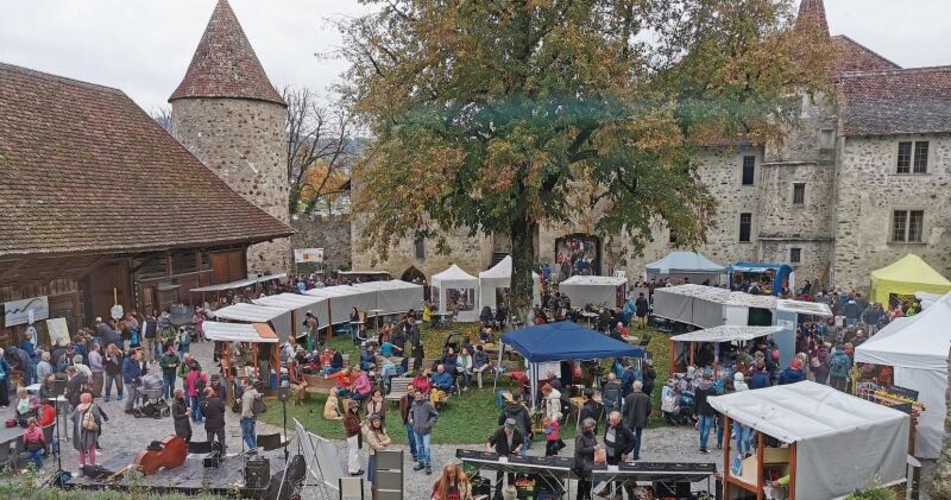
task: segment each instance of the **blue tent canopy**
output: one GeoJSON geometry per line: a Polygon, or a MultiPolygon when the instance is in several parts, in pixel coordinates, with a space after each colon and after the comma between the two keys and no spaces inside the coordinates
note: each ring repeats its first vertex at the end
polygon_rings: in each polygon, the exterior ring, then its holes
{"type": "Polygon", "coordinates": [[[643,357],[643,349],[633,346],[572,322],[566,321],[528,327],[502,335],[502,343],[512,347],[531,362],[586,360],[619,357],[643,357]]]}
{"type": "Polygon", "coordinates": [[[731,284],[733,284],[733,273],[737,272],[746,273],[764,273],[770,271],[774,271],[775,275],[772,295],[780,295],[782,286],[786,285],[792,272],[791,266],[783,264],[757,263],[743,262],[738,262],[726,269],[730,276],[731,284]],[[775,287],[775,282],[781,285],[775,287]]]}

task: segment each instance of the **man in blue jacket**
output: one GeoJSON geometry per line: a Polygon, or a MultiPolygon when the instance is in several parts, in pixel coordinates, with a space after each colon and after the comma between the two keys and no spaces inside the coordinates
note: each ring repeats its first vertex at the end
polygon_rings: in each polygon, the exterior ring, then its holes
{"type": "Polygon", "coordinates": [[[137,389],[141,376],[145,374],[146,370],[142,362],[143,358],[141,351],[135,350],[123,360],[122,372],[124,385],[129,388],[129,396],[126,401],[125,408],[125,413],[131,413],[138,402],[139,396],[137,389]]]}
{"type": "Polygon", "coordinates": [[[798,359],[794,359],[791,363],[790,366],[781,373],[779,381],[779,385],[783,385],[792,384],[806,379],[801,369],[801,364],[798,359]]]}

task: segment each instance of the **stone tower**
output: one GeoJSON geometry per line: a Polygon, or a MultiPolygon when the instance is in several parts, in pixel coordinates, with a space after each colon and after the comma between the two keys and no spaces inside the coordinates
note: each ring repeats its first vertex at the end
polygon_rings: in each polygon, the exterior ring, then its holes
{"type": "MultiPolygon", "coordinates": [[[[219,0],[183,80],[168,100],[172,104],[171,134],[240,195],[279,220],[289,223],[289,190],[286,171],[285,114],[286,104],[268,78],[227,0],[219,0]]],[[[247,253],[248,270],[267,274],[289,271],[291,263],[290,239],[282,239],[252,246],[247,253]]]]}

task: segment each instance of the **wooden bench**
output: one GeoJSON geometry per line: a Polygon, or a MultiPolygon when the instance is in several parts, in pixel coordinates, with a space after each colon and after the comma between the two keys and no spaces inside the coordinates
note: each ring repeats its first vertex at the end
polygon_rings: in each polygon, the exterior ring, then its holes
{"type": "Polygon", "coordinates": [[[412,378],[406,377],[393,377],[390,381],[390,392],[385,396],[385,400],[390,401],[399,401],[407,392],[412,382],[412,378]]]}
{"type": "Polygon", "coordinates": [[[322,376],[318,375],[309,375],[305,374],[304,379],[307,385],[305,392],[309,394],[330,394],[332,389],[336,386],[336,380],[326,379],[322,376]]]}

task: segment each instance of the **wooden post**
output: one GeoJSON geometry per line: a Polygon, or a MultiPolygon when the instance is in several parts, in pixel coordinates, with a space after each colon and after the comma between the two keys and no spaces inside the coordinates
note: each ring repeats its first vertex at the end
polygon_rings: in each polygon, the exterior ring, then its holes
{"type": "Polygon", "coordinates": [[[730,434],[730,428],[732,424],[732,419],[726,415],[724,418],[724,442],[722,443],[723,455],[723,500],[729,499],[729,476],[731,473],[730,448],[731,444],[730,434]]]}
{"type": "Polygon", "coordinates": [[[757,432],[757,453],[756,476],[756,500],[764,500],[764,493],[763,489],[764,483],[764,459],[765,435],[761,432],[757,432]]]}
{"type": "Polygon", "coordinates": [[[795,442],[789,445],[789,466],[788,471],[789,477],[789,481],[787,489],[788,493],[787,500],[795,500],[796,496],[796,476],[798,452],[797,444],[795,442]]]}
{"type": "Polygon", "coordinates": [[[691,366],[695,366],[695,344],[694,342],[690,342],[690,364],[691,366]]]}
{"type": "Polygon", "coordinates": [[[676,342],[673,340],[669,340],[669,344],[668,371],[668,378],[672,379],[674,375],[675,367],[676,346],[676,342]]]}

